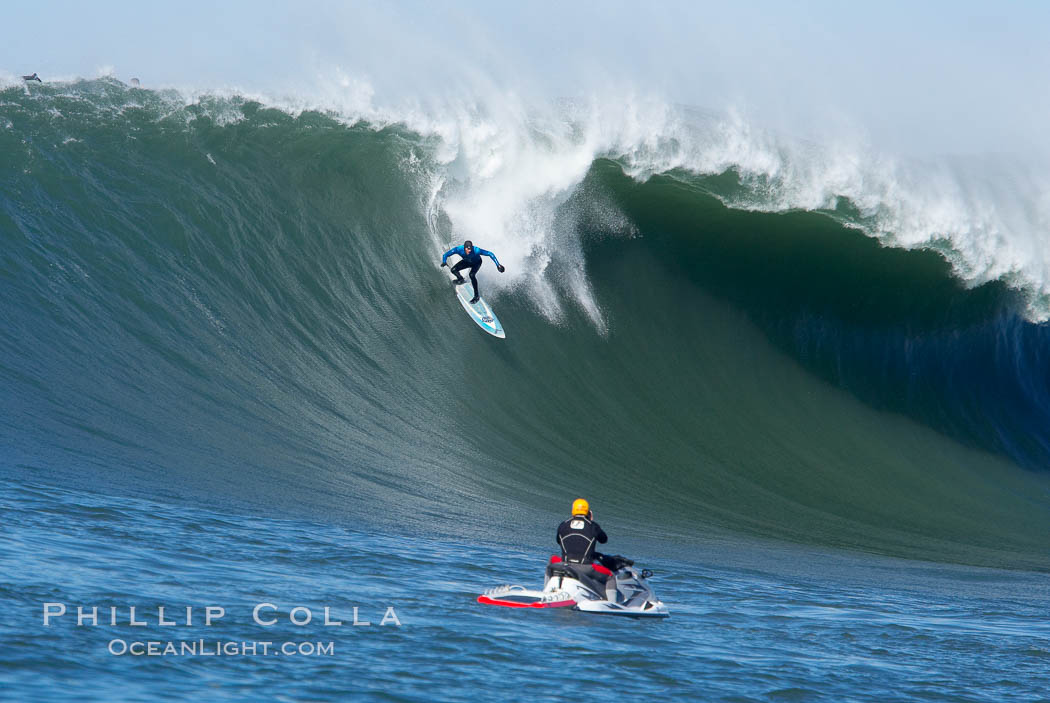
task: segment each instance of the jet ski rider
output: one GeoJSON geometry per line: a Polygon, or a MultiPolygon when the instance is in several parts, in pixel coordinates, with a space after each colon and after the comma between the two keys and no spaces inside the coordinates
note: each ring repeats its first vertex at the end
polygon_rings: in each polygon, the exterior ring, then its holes
{"type": "Polygon", "coordinates": [[[617,598],[617,583],[614,572],[618,565],[606,562],[606,557],[595,550],[595,542],[605,544],[609,538],[597,522],[593,521],[593,514],[586,499],[578,498],[573,503],[571,517],[560,524],[557,531],[557,541],[562,550],[562,559],[569,564],[590,565],[588,576],[604,586],[606,599],[615,602],[617,598]]]}
{"type": "Polygon", "coordinates": [[[578,498],[573,503],[571,517],[560,524],[557,530],[557,542],[561,548],[563,560],[569,563],[584,564],[591,564],[602,556],[595,551],[595,542],[605,544],[608,540],[607,535],[597,522],[593,521],[593,514],[586,499],[578,498]]]}

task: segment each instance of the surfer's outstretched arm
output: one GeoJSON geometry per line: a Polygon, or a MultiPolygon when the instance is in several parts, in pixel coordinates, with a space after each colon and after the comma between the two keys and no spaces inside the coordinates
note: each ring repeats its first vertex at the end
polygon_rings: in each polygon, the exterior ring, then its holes
{"type": "Polygon", "coordinates": [[[477,250],[480,255],[485,255],[491,258],[495,264],[500,273],[504,273],[505,269],[499,262],[496,256],[492,252],[479,248],[477,250]]]}
{"type": "Polygon", "coordinates": [[[448,257],[454,253],[457,253],[461,256],[463,256],[462,246],[458,246],[452,248],[443,254],[442,259],[442,265],[445,265],[448,257]]]}
{"type": "Polygon", "coordinates": [[[490,257],[498,267],[500,264],[496,256],[491,252],[478,247],[477,252],[481,255],[490,257]]]}

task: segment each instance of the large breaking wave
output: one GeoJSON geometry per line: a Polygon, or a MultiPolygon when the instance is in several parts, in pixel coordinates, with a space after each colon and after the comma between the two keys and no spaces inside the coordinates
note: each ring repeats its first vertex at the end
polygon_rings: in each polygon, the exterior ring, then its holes
{"type": "Polygon", "coordinates": [[[528,106],[516,100],[392,112],[375,108],[365,86],[340,110],[234,94],[193,96],[137,89],[104,79],[0,91],[0,218],[3,338],[0,348],[2,462],[10,469],[57,480],[375,522],[408,521],[422,529],[467,530],[479,511],[515,530],[531,524],[535,509],[584,491],[612,510],[660,516],[636,529],[689,536],[711,529],[923,557],[1044,568],[1050,416],[1047,231],[1048,207],[1038,169],[1000,162],[898,162],[856,143],[815,144],[760,131],[740,115],[707,113],[628,95],[615,107],[594,99],[528,106]],[[486,339],[459,311],[434,266],[444,245],[467,238],[497,252],[509,273],[482,270],[482,283],[509,332],[505,344],[486,339]]]}

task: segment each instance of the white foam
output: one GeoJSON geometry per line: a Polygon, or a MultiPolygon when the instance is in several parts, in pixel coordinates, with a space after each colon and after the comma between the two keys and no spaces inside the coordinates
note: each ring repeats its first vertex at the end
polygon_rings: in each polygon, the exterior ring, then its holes
{"type": "MultiPolygon", "coordinates": [[[[243,119],[242,103],[253,100],[296,116],[308,110],[320,111],[349,125],[364,121],[378,129],[397,123],[424,136],[423,145],[402,166],[417,180],[436,256],[449,244],[468,239],[496,253],[508,269],[504,276],[487,267],[481,272],[487,298],[514,289],[530,296],[537,309],[554,321],[564,318],[567,301],[585,312],[600,330],[605,327],[600,304],[589,285],[580,243],[574,239],[564,208],[598,157],[617,158],[627,174],[639,180],[678,169],[701,175],[736,171],[747,190],[726,203],[733,207],[766,211],[831,210],[845,197],[861,212],[863,229],[888,246],[936,249],[946,257],[961,280],[971,286],[999,278],[1029,292],[1031,319],[1050,319],[1050,178],[1040,158],[1012,156],[910,159],[876,148],[856,126],[806,141],[766,129],[743,109],[704,112],[671,104],[659,96],[618,84],[575,100],[538,100],[498,85],[467,86],[462,93],[384,99],[368,77],[334,67],[318,74],[302,91],[277,97],[238,88],[155,90],[171,104],[171,115],[184,115],[187,121],[201,111],[223,125],[243,119]]],[[[629,234],[630,223],[607,202],[611,229],[629,234]]]]}
{"type": "Polygon", "coordinates": [[[13,74],[0,70],[0,90],[3,90],[16,87],[20,87],[24,81],[19,77],[13,74]]]}
{"type": "Polygon", "coordinates": [[[840,198],[848,198],[864,217],[864,229],[888,246],[935,249],[945,256],[960,279],[970,286],[1001,279],[1029,293],[1031,318],[1045,321],[1050,313],[1044,302],[1050,291],[1050,249],[1046,246],[1050,228],[1050,179],[1038,159],[1015,156],[977,156],[920,160],[889,156],[860,141],[830,141],[825,145],[794,141],[759,132],[738,116],[731,116],[719,125],[723,146],[682,155],[672,165],[701,173],[718,173],[728,167],[737,170],[750,188],[747,197],[729,203],[736,207],[768,211],[833,209],[840,198]]]}
{"type": "MultiPolygon", "coordinates": [[[[532,111],[509,96],[495,109],[463,111],[451,116],[451,125],[437,122],[449,184],[439,203],[451,221],[456,240],[470,238],[482,246],[496,250],[507,265],[526,271],[488,283],[497,289],[522,284],[521,275],[528,277],[526,288],[544,314],[556,320],[564,313],[546,273],[558,256],[581,256],[580,249],[558,239],[555,212],[579,185],[596,157],[617,157],[631,176],[641,179],[680,168],[700,175],[738,171],[747,192],[726,203],[734,207],[766,211],[833,210],[844,197],[860,211],[863,229],[887,246],[936,249],[950,262],[956,275],[970,287],[999,278],[1028,293],[1030,319],[1050,319],[1050,241],[1050,181],[1040,163],[1005,157],[911,160],[879,151],[860,136],[834,138],[822,143],[793,139],[761,129],[737,111],[701,119],[649,97],[629,96],[613,105],[597,100],[532,111]]],[[[581,262],[577,275],[565,288],[601,329],[605,326],[581,262]]]]}

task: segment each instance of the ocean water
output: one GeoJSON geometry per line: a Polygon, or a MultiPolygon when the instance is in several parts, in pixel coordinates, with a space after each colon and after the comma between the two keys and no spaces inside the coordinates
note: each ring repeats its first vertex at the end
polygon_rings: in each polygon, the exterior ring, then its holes
{"type": "Polygon", "coordinates": [[[1048,587],[1042,574],[900,562],[798,549],[789,554],[746,543],[705,544],[690,559],[669,545],[651,544],[647,565],[657,572],[650,582],[673,611],[665,621],[640,621],[559,610],[533,611],[480,606],[474,601],[481,588],[512,581],[536,586],[547,554],[541,546],[506,540],[500,544],[381,533],[322,523],[248,516],[15,482],[4,492],[3,509],[9,526],[0,545],[7,616],[3,624],[5,694],[9,700],[346,700],[462,700],[479,694],[506,700],[550,699],[566,688],[609,687],[625,698],[713,700],[942,700],[965,701],[1045,700],[1050,680],[1050,625],[1047,620],[1048,587]],[[97,613],[97,619],[77,620],[77,607],[97,613]],[[208,608],[223,608],[208,625],[208,608]]]}
{"type": "Polygon", "coordinates": [[[146,90],[109,78],[0,89],[0,465],[2,510],[0,696],[14,700],[286,699],[293,700],[550,699],[582,686],[624,696],[702,700],[1049,700],[1050,354],[1043,218],[1024,187],[1004,189],[995,163],[944,164],[920,179],[917,165],[837,159],[833,151],[756,132],[736,118],[669,106],[631,105],[620,121],[595,105],[566,101],[511,115],[349,113],[243,95],[146,90]],[[482,607],[475,595],[500,583],[539,585],[556,526],[575,497],[588,497],[615,550],[656,571],[652,584],[672,613],[663,623],[482,607]],[[480,286],[507,329],[507,340],[488,338],[462,312],[437,264],[446,246],[469,238],[498,255],[508,273],[483,266],[480,286]],[[291,642],[296,654],[204,654],[215,642],[291,642]],[[135,656],[120,643],[198,641],[197,655],[135,656]],[[76,624],[76,607],[99,607],[100,625],[76,624]],[[252,620],[259,604],[278,617],[272,626],[252,620]],[[297,607],[310,609],[309,625],[289,621],[297,607]],[[226,612],[204,626],[209,606],[226,612]]]}

